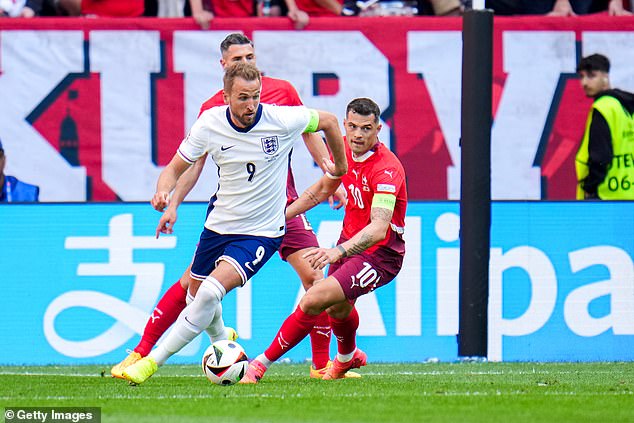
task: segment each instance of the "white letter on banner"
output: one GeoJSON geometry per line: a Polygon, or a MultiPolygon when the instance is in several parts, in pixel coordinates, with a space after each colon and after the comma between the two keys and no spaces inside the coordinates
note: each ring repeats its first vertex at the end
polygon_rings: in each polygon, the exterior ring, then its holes
{"type": "MultiPolygon", "coordinates": [[[[295,86],[303,101],[309,107],[336,112],[338,116],[344,111],[347,104],[353,98],[371,96],[382,110],[388,110],[390,103],[389,61],[361,32],[351,31],[304,31],[300,32],[274,31],[254,31],[254,41],[257,48],[258,67],[267,75],[288,80],[295,86]],[[340,90],[334,95],[315,95],[313,91],[314,87],[314,75],[320,73],[337,75],[340,90]],[[362,63],[362,66],[351,66],[350,63],[362,63]]],[[[301,192],[322,175],[321,169],[313,165],[313,160],[304,147],[294,149],[292,163],[298,192],[301,192]]],[[[390,148],[390,128],[385,124],[380,135],[381,141],[390,148]]]]}
{"type": "Polygon", "coordinates": [[[634,263],[628,253],[619,248],[608,246],[597,246],[568,253],[572,272],[576,273],[591,266],[606,266],[611,278],[602,281],[584,285],[572,291],[566,299],[564,306],[564,317],[567,324],[573,332],[580,336],[596,336],[612,328],[615,335],[634,335],[634,263]],[[610,296],[610,313],[602,317],[595,318],[590,313],[589,308],[592,301],[604,296],[610,296]]]}
{"type": "Polygon", "coordinates": [[[160,72],[160,48],[158,31],[90,31],[90,53],[91,71],[100,73],[101,87],[102,165],[103,179],[123,201],[145,201],[152,196],[161,169],[152,162],[150,86],[150,74],[160,72]]]}
{"type": "Polygon", "coordinates": [[[498,108],[492,133],[491,161],[492,167],[492,199],[541,199],[541,172],[539,167],[534,166],[535,157],[539,147],[561,73],[574,73],[576,68],[575,37],[574,32],[522,31],[506,31],[503,35],[504,61],[504,72],[508,74],[498,108]]]}
{"type": "Polygon", "coordinates": [[[395,306],[396,320],[396,327],[395,332],[397,336],[420,336],[422,333],[422,297],[421,274],[421,250],[422,246],[421,235],[421,217],[417,216],[413,216],[405,218],[405,230],[404,237],[407,252],[405,255],[402,267],[398,275],[392,283],[396,285],[396,302],[395,306]]]}
{"type": "MultiPolygon", "coordinates": [[[[229,33],[241,31],[175,31],[173,37],[174,72],[184,73],[185,115],[185,135],[197,119],[201,104],[222,88],[223,69],[220,63],[221,56],[220,49],[220,43],[229,33]]],[[[208,201],[217,186],[218,178],[216,166],[211,162],[204,167],[199,180],[204,182],[195,185],[192,191],[188,194],[187,199],[193,201],[208,201]]],[[[243,297],[239,293],[238,298],[243,297]]]]}
{"type": "MultiPolygon", "coordinates": [[[[437,297],[437,335],[441,336],[446,335],[456,335],[459,331],[459,284],[460,248],[438,248],[436,253],[437,285],[436,283],[437,297]]],[[[459,215],[455,213],[444,213],[437,218],[435,225],[435,231],[439,239],[448,242],[455,242],[459,240],[460,220],[459,215]]]]}
{"type": "Polygon", "coordinates": [[[154,236],[134,236],[132,214],[121,214],[111,218],[109,224],[109,232],[107,236],[86,236],[66,237],[64,249],[97,250],[107,250],[108,262],[92,263],[79,263],[76,275],[83,276],[112,277],[115,282],[117,276],[134,276],[134,284],[128,303],[115,297],[96,291],[85,290],[69,291],[55,298],[49,305],[44,315],[44,334],[50,345],[60,353],[70,357],[95,357],[117,349],[127,342],[135,333],[142,334],[149,313],[159,296],[164,274],[164,263],[134,263],[134,251],[140,249],[173,249],[176,245],[177,237],[165,237],[157,240],[154,236]],[[59,335],[55,327],[55,318],[66,310],[73,308],[90,308],[113,317],[116,323],[102,333],[88,340],[79,341],[66,339],[59,335]]]}
{"type": "Polygon", "coordinates": [[[410,31],[407,35],[408,63],[408,72],[422,74],[438,119],[453,165],[447,169],[448,199],[460,199],[460,149],[459,145],[461,122],[461,71],[460,60],[462,49],[462,34],[458,31],[410,31]]]}
{"type": "Polygon", "coordinates": [[[629,91],[634,91],[634,72],[632,72],[632,63],[634,63],[634,48],[623,48],[623,46],[630,46],[634,45],[634,32],[630,31],[585,31],[582,35],[582,43],[583,57],[598,52],[607,56],[610,61],[610,81],[612,86],[629,91]]]}
{"type": "MultiPolygon", "coordinates": [[[[407,250],[401,271],[392,283],[395,283],[395,315],[396,325],[395,332],[397,336],[421,336],[422,319],[421,254],[421,217],[406,217],[406,229],[404,237],[407,243],[407,250]]],[[[383,336],[387,333],[375,292],[373,292],[358,298],[356,305],[361,318],[358,333],[365,336],[383,336]]],[[[322,221],[319,226],[318,237],[319,245],[325,248],[333,247],[337,242],[341,228],[341,221],[322,221]]],[[[304,293],[303,288],[300,287],[295,303],[296,307],[304,293]]]]}
{"type": "Polygon", "coordinates": [[[71,73],[84,72],[83,35],[82,31],[1,31],[0,36],[0,100],[0,114],[3,120],[2,131],[0,135],[9,159],[5,170],[5,174],[16,174],[21,180],[40,186],[40,201],[84,201],[86,197],[86,171],[84,167],[73,167],[24,119],[71,73]]]}
{"type": "Polygon", "coordinates": [[[520,336],[529,334],[538,330],[548,321],[555,307],[557,296],[557,277],[553,266],[550,260],[541,250],[528,246],[515,247],[503,255],[501,248],[491,248],[490,267],[490,279],[488,317],[488,360],[493,361],[501,361],[503,357],[502,350],[502,336],[520,336]],[[503,271],[515,267],[523,269],[528,274],[532,293],[529,304],[525,312],[517,318],[507,319],[503,318],[503,271]]]}

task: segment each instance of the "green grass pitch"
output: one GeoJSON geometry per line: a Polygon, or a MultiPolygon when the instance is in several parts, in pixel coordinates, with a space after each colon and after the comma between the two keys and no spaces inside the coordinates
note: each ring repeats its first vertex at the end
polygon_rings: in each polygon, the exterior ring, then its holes
{"type": "Polygon", "coordinates": [[[101,407],[102,422],[269,422],[273,423],[298,422],[381,422],[482,422],[490,423],[551,422],[596,422],[603,423],[634,422],[634,363],[496,363],[380,364],[371,363],[358,371],[363,375],[362,379],[326,381],[308,379],[308,364],[275,364],[258,385],[215,386],[206,380],[199,366],[166,365],[146,383],[135,387],[109,376],[109,366],[92,366],[0,367],[0,397],[3,407],[63,407],[101,407]]]}

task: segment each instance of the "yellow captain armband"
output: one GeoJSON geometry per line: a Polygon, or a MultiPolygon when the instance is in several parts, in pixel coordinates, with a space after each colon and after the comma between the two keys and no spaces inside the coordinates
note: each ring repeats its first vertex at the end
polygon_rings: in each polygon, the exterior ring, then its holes
{"type": "Polygon", "coordinates": [[[319,124],[319,114],[316,110],[312,109],[309,109],[310,117],[310,119],[306,128],[303,133],[312,133],[316,132],[319,124]]]}
{"type": "Polygon", "coordinates": [[[378,207],[386,209],[393,211],[395,207],[396,201],[396,196],[391,194],[378,193],[373,196],[372,203],[372,207],[378,207]]]}

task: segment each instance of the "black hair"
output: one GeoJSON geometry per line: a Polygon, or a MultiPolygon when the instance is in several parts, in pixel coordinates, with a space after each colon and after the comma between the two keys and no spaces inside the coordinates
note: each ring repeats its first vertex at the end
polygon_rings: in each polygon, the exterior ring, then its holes
{"type": "Polygon", "coordinates": [[[221,42],[220,47],[221,53],[225,52],[233,45],[241,45],[248,44],[253,47],[253,42],[249,38],[244,35],[240,33],[231,33],[221,42]]]}
{"type": "Polygon", "coordinates": [[[363,116],[369,116],[373,114],[375,117],[375,123],[379,122],[380,113],[380,109],[378,105],[372,100],[368,98],[356,98],[349,103],[346,108],[346,117],[350,111],[352,111],[363,116]]]}
{"type": "Polygon", "coordinates": [[[609,73],[610,68],[610,64],[609,60],[606,56],[599,54],[592,54],[581,59],[577,67],[577,73],[582,71],[591,72],[600,71],[604,72],[609,73]]]}

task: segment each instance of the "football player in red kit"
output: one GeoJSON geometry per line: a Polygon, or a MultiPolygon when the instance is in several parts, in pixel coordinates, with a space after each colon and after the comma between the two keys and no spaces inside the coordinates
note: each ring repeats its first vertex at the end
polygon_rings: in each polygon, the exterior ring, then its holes
{"type": "MultiPolygon", "coordinates": [[[[304,295],[295,311],[284,322],[275,338],[268,348],[251,362],[247,373],[240,383],[256,383],[262,378],[268,367],[310,333],[318,316],[326,310],[329,315],[332,329],[338,342],[338,353],[333,363],[324,376],[323,380],[344,378],[349,369],[365,366],[367,355],[356,346],[356,336],[359,320],[354,304],[356,299],[392,281],[401,269],[405,251],[405,246],[403,238],[407,200],[404,169],[397,157],[379,141],[378,136],[381,126],[379,122],[380,110],[374,101],[366,98],[358,98],[348,104],[344,124],[346,134],[348,171],[341,179],[348,196],[341,236],[335,247],[313,249],[304,254],[315,269],[321,269],[330,264],[327,278],[317,282],[304,295]]],[[[330,182],[329,178],[323,177],[320,181],[305,191],[286,211],[288,217],[304,211],[323,201],[324,186],[330,182]]]]}

